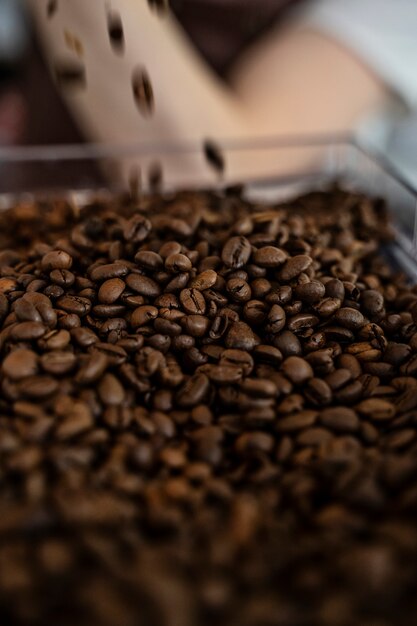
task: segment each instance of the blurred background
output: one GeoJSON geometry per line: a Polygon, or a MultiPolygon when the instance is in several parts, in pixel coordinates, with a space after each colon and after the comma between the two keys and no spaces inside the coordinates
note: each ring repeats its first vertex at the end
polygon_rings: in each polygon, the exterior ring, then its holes
{"type": "MultiPolygon", "coordinates": [[[[414,40],[417,26],[417,3],[413,0],[353,0],[349,3],[336,0],[171,0],[170,4],[176,27],[164,26],[160,38],[140,44],[149,29],[138,23],[137,57],[146,55],[140,46],[146,45],[154,67],[152,75],[158,75],[157,64],[171,57],[166,39],[185,56],[195,56],[197,60],[183,62],[180,53],[176,61],[177,77],[174,68],[165,69],[165,87],[158,96],[172,107],[165,116],[161,106],[146,138],[154,138],[157,126],[163,138],[175,139],[187,136],[187,118],[190,122],[189,136],[197,136],[200,130],[192,109],[188,112],[187,92],[194,95],[201,118],[201,135],[213,128],[219,128],[219,134],[233,137],[256,135],[258,128],[262,136],[353,129],[363,141],[388,154],[407,177],[417,182],[417,71],[417,45],[414,40]],[[310,32],[323,34],[327,42],[324,46],[314,40],[312,46],[286,28],[279,30],[290,14],[294,23],[310,32]],[[232,110],[235,105],[246,115],[240,127],[232,110]],[[270,121],[283,102],[279,125],[270,121]],[[204,101],[208,102],[207,111],[214,111],[211,119],[203,119],[204,101]],[[275,70],[282,80],[283,68],[292,68],[283,81],[275,81],[275,70]],[[352,94],[362,91],[365,96],[352,98],[351,110],[346,103],[352,94]],[[217,118],[212,102],[222,102],[217,118]],[[340,45],[348,52],[349,61],[344,58],[340,45]],[[203,104],[198,103],[199,92],[204,95],[203,104]],[[257,110],[254,91],[261,104],[257,110]],[[178,22],[182,37],[175,34],[178,22]],[[191,86],[186,85],[188,69],[191,86]],[[225,85],[231,93],[222,90],[225,85]],[[186,110],[182,120],[181,109],[186,110]]],[[[49,0],[0,0],[0,142],[1,146],[76,143],[94,140],[125,141],[127,136],[136,139],[129,126],[129,113],[125,116],[117,95],[112,92],[112,74],[107,75],[108,105],[102,95],[89,103],[67,98],[49,70],[51,54],[57,50],[56,40],[50,39],[46,30],[54,19],[61,38],[67,45],[73,31],[64,29],[59,19],[70,19],[71,3],[49,0]],[[104,115],[107,106],[113,117],[104,115]],[[65,17],[54,17],[60,10],[65,17]],[[125,126],[116,120],[126,119],[125,126]]],[[[129,23],[129,0],[102,3],[84,2],[85,7],[102,4],[117,19],[110,34],[114,45],[124,46],[123,19],[129,23]]],[[[164,12],[167,1],[143,1],[155,14],[164,12]]],[[[78,8],[72,26],[82,19],[84,26],[89,21],[88,8],[78,8]]],[[[134,43],[123,61],[128,65],[135,47],[134,43]]],[[[94,49],[93,35],[88,44],[94,49]]],[[[97,43],[97,57],[102,54],[97,43]]]]}

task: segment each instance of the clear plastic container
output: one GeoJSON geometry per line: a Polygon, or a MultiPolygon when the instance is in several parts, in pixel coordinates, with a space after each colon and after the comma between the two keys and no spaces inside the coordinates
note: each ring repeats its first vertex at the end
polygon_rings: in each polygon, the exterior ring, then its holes
{"type": "Polygon", "coordinates": [[[80,205],[93,195],[120,192],[139,182],[144,192],[148,191],[150,174],[158,166],[162,174],[162,191],[168,192],[183,188],[219,187],[245,182],[246,193],[253,197],[265,199],[284,200],[308,190],[321,189],[336,181],[348,189],[360,191],[386,199],[392,217],[396,238],[389,251],[396,264],[406,271],[412,280],[417,281],[417,190],[405,181],[384,158],[371,156],[346,136],[332,137],[261,139],[254,141],[222,141],[217,143],[224,158],[225,168],[221,175],[206,160],[202,144],[192,143],[172,145],[122,145],[90,144],[73,146],[29,147],[0,149],[0,208],[7,208],[23,198],[39,198],[59,194],[72,195],[80,205]]]}

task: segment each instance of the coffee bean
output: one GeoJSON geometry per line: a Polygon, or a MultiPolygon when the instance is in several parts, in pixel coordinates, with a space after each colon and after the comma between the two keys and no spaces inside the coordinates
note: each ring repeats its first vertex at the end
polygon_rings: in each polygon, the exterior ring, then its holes
{"type": "Polygon", "coordinates": [[[123,403],[125,395],[123,387],[119,380],[112,374],[106,373],[101,380],[98,387],[98,393],[101,400],[105,405],[110,406],[117,406],[123,403]]]}
{"type": "Polygon", "coordinates": [[[278,278],[283,281],[288,282],[295,278],[300,274],[305,271],[311,266],[312,262],[312,258],[307,255],[297,255],[288,259],[278,273],[278,278]]]}
{"type": "Polygon", "coordinates": [[[189,258],[183,254],[177,253],[178,254],[173,254],[169,256],[165,259],[165,268],[170,272],[177,273],[190,271],[192,268],[192,264],[189,258]]]}
{"type": "Polygon", "coordinates": [[[372,420],[379,421],[391,420],[395,415],[395,406],[390,402],[386,400],[375,398],[370,398],[360,402],[356,407],[357,411],[362,415],[372,420]]]}
{"type": "Polygon", "coordinates": [[[33,399],[41,399],[50,396],[56,392],[58,388],[58,382],[51,377],[43,376],[31,376],[20,382],[19,390],[22,396],[33,399]]]}
{"type": "Polygon", "coordinates": [[[94,350],[90,354],[77,373],[76,380],[79,384],[88,385],[94,383],[101,378],[109,363],[107,355],[100,351],[94,350]]]}
{"type": "Polygon", "coordinates": [[[228,267],[235,269],[243,267],[249,260],[252,251],[250,243],[245,237],[241,236],[242,237],[233,237],[227,241],[223,248],[221,255],[224,264],[228,267]]]}
{"type": "Polygon", "coordinates": [[[281,265],[286,261],[288,256],[284,251],[279,248],[272,246],[265,246],[254,251],[253,256],[253,262],[258,265],[262,267],[269,268],[273,268],[277,267],[281,265]]]}
{"type": "Polygon", "coordinates": [[[74,314],[82,317],[86,315],[90,312],[91,308],[91,301],[87,298],[82,297],[78,296],[65,295],[57,300],[57,306],[61,309],[70,314],[74,314]]]}
{"type": "Polygon", "coordinates": [[[125,283],[119,278],[114,278],[106,281],[102,283],[98,292],[98,299],[100,303],[107,304],[112,304],[117,301],[122,294],[126,287],[125,283]]]}
{"type": "Polygon", "coordinates": [[[129,266],[121,262],[99,265],[93,268],[90,272],[90,276],[92,281],[97,282],[104,281],[113,278],[121,278],[125,276],[129,273],[129,266]]]}
{"type": "Polygon", "coordinates": [[[206,310],[206,302],[203,294],[196,289],[192,288],[190,289],[183,289],[180,293],[180,301],[183,308],[185,312],[194,315],[204,315],[206,310]]]}
{"type": "Polygon", "coordinates": [[[158,315],[158,310],[155,306],[145,305],[139,307],[133,311],[132,316],[131,314],[130,322],[133,328],[137,328],[143,326],[156,319],[158,315]]]}
{"type": "Polygon", "coordinates": [[[334,298],[327,297],[321,300],[314,305],[314,309],[320,317],[327,318],[338,312],[341,306],[341,300],[334,298]]]}
{"type": "Polygon", "coordinates": [[[310,364],[306,361],[300,357],[296,356],[288,356],[283,362],[281,366],[281,370],[288,379],[295,384],[298,385],[304,384],[308,379],[313,378],[314,374],[313,370],[310,364]]]}
{"type": "Polygon", "coordinates": [[[284,310],[279,304],[273,304],[268,314],[267,319],[266,329],[268,333],[275,334],[279,333],[284,327],[286,322],[286,315],[284,310]]]}
{"type": "Polygon", "coordinates": [[[308,401],[315,406],[324,406],[330,404],[332,397],[332,391],[329,385],[324,380],[317,378],[311,378],[307,383],[304,393],[305,396],[308,401]]]}
{"type": "Polygon", "coordinates": [[[354,410],[344,407],[332,407],[324,409],[320,412],[319,420],[323,425],[331,430],[343,432],[355,432],[359,427],[359,419],[354,410]]]}
{"type": "Polygon", "coordinates": [[[225,343],[227,348],[244,350],[245,351],[251,351],[258,342],[254,334],[248,325],[243,322],[235,322],[231,324],[226,336],[225,343]]]}
{"type": "Polygon", "coordinates": [[[58,269],[63,270],[67,270],[71,268],[73,261],[72,257],[66,252],[62,250],[56,250],[48,253],[43,256],[41,264],[43,270],[48,271],[58,269]]]}
{"type": "Polygon", "coordinates": [[[73,369],[76,364],[76,356],[72,352],[66,351],[53,350],[44,354],[40,358],[40,364],[43,370],[52,375],[64,375],[73,369]]]}
{"type": "Polygon", "coordinates": [[[36,374],[38,369],[38,359],[36,353],[30,350],[24,349],[16,349],[7,355],[2,364],[2,370],[3,374],[13,380],[19,380],[36,374]]]}
{"type": "Polygon", "coordinates": [[[177,394],[177,401],[179,406],[185,408],[190,408],[199,404],[206,399],[210,386],[208,377],[204,374],[196,374],[188,379],[184,385],[181,388],[177,394]]]}
{"type": "Polygon", "coordinates": [[[321,282],[317,280],[313,280],[313,281],[306,283],[298,285],[295,289],[295,294],[301,301],[309,304],[313,304],[317,302],[322,299],[325,293],[325,286],[321,282]]]}
{"type": "Polygon", "coordinates": [[[357,330],[362,327],[365,323],[365,319],[363,315],[358,310],[348,307],[343,307],[338,310],[335,314],[334,318],[336,322],[347,328],[351,330],[357,330]]]}
{"type": "Polygon", "coordinates": [[[148,277],[142,275],[136,274],[129,274],[126,279],[126,283],[132,290],[141,295],[147,297],[154,298],[160,295],[161,291],[159,285],[152,279],[148,277]]]}
{"type": "Polygon", "coordinates": [[[38,322],[33,322],[27,321],[18,324],[14,326],[11,330],[10,337],[16,341],[30,341],[38,339],[45,335],[47,331],[47,329],[42,323],[38,322]]]}

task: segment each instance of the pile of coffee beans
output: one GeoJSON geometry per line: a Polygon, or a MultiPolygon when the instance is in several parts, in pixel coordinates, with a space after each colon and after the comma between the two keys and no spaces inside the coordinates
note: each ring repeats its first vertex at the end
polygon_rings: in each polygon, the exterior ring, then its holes
{"type": "Polygon", "coordinates": [[[81,208],[67,199],[21,203],[0,216],[0,622],[5,625],[126,626],[411,626],[417,612],[417,290],[388,266],[379,252],[391,236],[383,202],[337,189],[311,193],[285,204],[250,203],[238,186],[221,192],[186,192],[137,198],[127,196],[98,198],[81,208]]]}

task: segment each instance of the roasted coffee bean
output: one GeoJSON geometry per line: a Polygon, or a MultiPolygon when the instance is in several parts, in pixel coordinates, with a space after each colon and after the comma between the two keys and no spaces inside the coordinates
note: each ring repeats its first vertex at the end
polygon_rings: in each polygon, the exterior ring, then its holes
{"type": "Polygon", "coordinates": [[[98,292],[98,299],[100,303],[107,304],[111,304],[117,301],[122,294],[126,287],[125,283],[119,278],[114,278],[108,280],[101,284],[100,288],[98,292]]]}
{"type": "Polygon", "coordinates": [[[322,299],[325,293],[325,286],[321,282],[317,280],[313,280],[313,281],[298,285],[295,289],[295,294],[298,299],[309,304],[313,304],[318,301],[322,299]]]}
{"type": "Polygon", "coordinates": [[[315,315],[307,313],[299,313],[289,318],[287,326],[289,331],[296,333],[300,333],[305,330],[312,328],[319,323],[319,319],[315,315]]]}
{"type": "Polygon", "coordinates": [[[245,319],[250,325],[255,326],[261,324],[265,321],[267,314],[267,307],[265,303],[261,301],[257,300],[250,300],[244,304],[243,315],[245,319]]]}
{"type": "Polygon", "coordinates": [[[334,278],[325,283],[325,292],[328,297],[334,299],[339,300],[343,302],[345,295],[345,289],[344,285],[342,281],[336,278],[334,278]]]}
{"type": "Polygon", "coordinates": [[[50,271],[56,269],[67,270],[71,268],[73,261],[72,257],[66,252],[62,250],[55,250],[57,251],[52,251],[44,255],[41,262],[42,269],[46,271],[50,271]]]}
{"type": "Polygon", "coordinates": [[[347,307],[344,307],[335,312],[334,318],[337,323],[351,330],[355,331],[361,328],[365,323],[365,319],[361,312],[355,309],[347,307]]]}
{"type": "Polygon", "coordinates": [[[178,254],[173,254],[169,256],[165,259],[165,268],[170,272],[177,273],[190,271],[192,268],[192,264],[189,258],[183,254],[177,253],[178,254]]]}
{"type": "Polygon", "coordinates": [[[258,342],[250,327],[245,322],[235,322],[231,324],[226,336],[225,342],[226,348],[238,349],[246,351],[251,351],[258,342]]]}
{"type": "Polygon", "coordinates": [[[292,332],[287,330],[283,330],[282,332],[274,336],[273,341],[274,346],[280,350],[284,356],[300,356],[302,353],[302,347],[300,341],[296,335],[292,332]]]}
{"type": "Polygon", "coordinates": [[[158,314],[158,310],[155,306],[145,305],[139,307],[133,311],[132,316],[131,314],[130,322],[133,328],[137,328],[149,324],[153,320],[157,318],[158,314]]]}
{"type": "Polygon", "coordinates": [[[4,360],[2,364],[2,370],[3,374],[13,380],[19,380],[36,374],[38,369],[38,358],[35,352],[25,349],[17,349],[8,354],[8,355],[4,360]]]}
{"type": "Polygon", "coordinates": [[[42,337],[47,333],[47,329],[42,323],[38,322],[34,322],[26,321],[28,322],[23,322],[16,325],[11,329],[10,337],[16,341],[30,341],[38,339],[42,337]]]}
{"type": "Polygon", "coordinates": [[[75,355],[71,352],[67,351],[52,350],[44,354],[40,357],[40,364],[43,370],[52,375],[62,375],[66,374],[74,368],[77,360],[75,355]]]}
{"type": "Polygon", "coordinates": [[[190,288],[192,289],[185,289],[180,292],[180,301],[183,308],[185,312],[194,315],[204,315],[206,310],[206,302],[204,296],[201,292],[196,289],[190,288]]]}
{"type": "Polygon", "coordinates": [[[300,274],[305,271],[311,266],[313,259],[307,255],[298,255],[288,259],[278,273],[279,279],[288,282],[295,278],[300,274]]]}
{"type": "Polygon", "coordinates": [[[297,385],[304,384],[308,379],[313,378],[314,374],[313,370],[310,364],[306,361],[300,357],[296,356],[288,356],[283,362],[281,366],[281,370],[290,381],[297,385]]]}
{"type": "Polygon", "coordinates": [[[57,300],[57,306],[61,309],[70,314],[75,314],[81,317],[85,316],[90,312],[91,308],[91,302],[89,299],[78,296],[65,295],[57,300]]]}
{"type": "Polygon", "coordinates": [[[317,378],[311,378],[307,383],[304,392],[305,397],[309,402],[315,406],[324,406],[330,404],[332,397],[332,391],[329,385],[324,380],[317,378]]]}
{"type": "Polygon", "coordinates": [[[284,310],[280,305],[274,304],[271,308],[268,314],[267,319],[266,329],[268,333],[275,334],[279,333],[284,327],[286,322],[286,314],[284,310]]]}
{"type": "Polygon", "coordinates": [[[254,251],[253,256],[253,262],[258,265],[265,268],[275,268],[281,265],[286,261],[288,256],[286,252],[279,248],[272,246],[265,246],[254,251]]]}
{"type": "Polygon", "coordinates": [[[181,325],[184,331],[193,337],[204,337],[207,333],[210,326],[210,320],[206,317],[202,315],[185,315],[181,320],[181,325]]]}
{"type": "Polygon", "coordinates": [[[346,407],[332,407],[324,409],[320,412],[319,420],[323,425],[331,430],[343,432],[355,432],[359,427],[359,419],[354,410],[346,407]]]}
{"type": "Polygon", "coordinates": [[[250,243],[245,237],[241,236],[242,237],[233,237],[227,241],[223,248],[221,255],[223,262],[226,266],[234,269],[238,269],[244,266],[249,260],[252,251],[250,243]]]}
{"type": "Polygon", "coordinates": [[[331,316],[336,313],[340,309],[341,305],[341,300],[334,298],[327,297],[321,300],[314,305],[314,309],[320,317],[327,318],[331,316]]]}
{"type": "Polygon", "coordinates": [[[126,283],[132,290],[141,295],[147,297],[154,298],[160,295],[161,291],[160,286],[152,279],[148,277],[142,275],[136,274],[129,274],[126,279],[126,283]]]}
{"type": "Polygon", "coordinates": [[[384,298],[382,294],[378,291],[374,290],[364,290],[361,294],[361,306],[365,314],[371,317],[378,316],[383,312],[384,308],[384,298]]]}
{"type": "Polygon", "coordinates": [[[377,398],[369,398],[359,403],[356,408],[360,414],[374,421],[380,421],[391,420],[395,415],[395,406],[389,401],[377,398]]]}
{"type": "Polygon", "coordinates": [[[92,281],[96,282],[104,281],[113,278],[120,278],[126,276],[129,272],[129,266],[124,263],[120,262],[114,263],[95,266],[90,272],[90,276],[92,281]]]}

